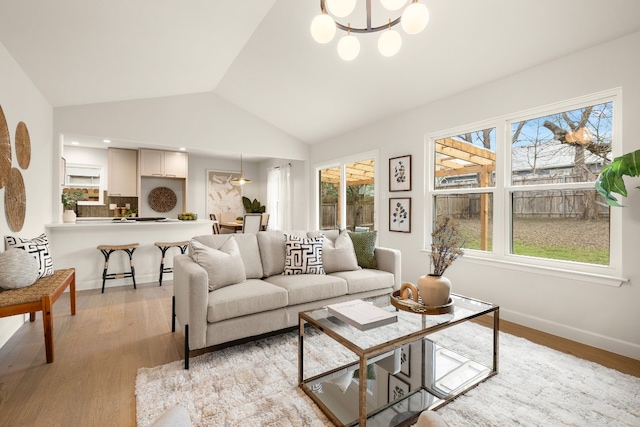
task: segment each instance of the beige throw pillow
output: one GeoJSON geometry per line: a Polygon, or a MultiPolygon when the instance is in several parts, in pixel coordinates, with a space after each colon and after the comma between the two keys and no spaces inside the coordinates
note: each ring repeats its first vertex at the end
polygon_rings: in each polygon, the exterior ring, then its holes
{"type": "Polygon", "coordinates": [[[361,269],[359,268],[353,243],[347,231],[348,230],[343,230],[334,241],[325,236],[323,242],[323,266],[326,273],[330,273],[340,271],[351,271],[361,269]]]}
{"type": "Polygon", "coordinates": [[[234,237],[230,237],[219,249],[214,249],[194,240],[190,241],[192,258],[208,272],[209,291],[245,281],[246,279],[245,269],[239,249],[238,245],[234,237]]]}

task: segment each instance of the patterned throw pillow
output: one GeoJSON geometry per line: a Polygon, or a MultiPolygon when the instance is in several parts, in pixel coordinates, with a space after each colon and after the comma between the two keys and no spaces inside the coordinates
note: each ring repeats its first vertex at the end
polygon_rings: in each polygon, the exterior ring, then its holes
{"type": "Polygon", "coordinates": [[[285,245],[285,260],[284,275],[305,274],[325,274],[322,263],[322,254],[323,236],[312,238],[301,238],[291,235],[287,235],[285,245]]]}
{"type": "Polygon", "coordinates": [[[38,278],[46,277],[54,274],[54,270],[47,237],[44,233],[39,236],[31,239],[25,239],[13,236],[5,236],[5,238],[7,249],[12,248],[23,249],[32,255],[38,263],[38,278]]]}
{"type": "Polygon", "coordinates": [[[349,236],[351,237],[354,247],[358,264],[359,265],[364,268],[377,269],[377,262],[375,256],[375,247],[377,236],[377,231],[371,231],[369,232],[349,232],[349,236]]]}

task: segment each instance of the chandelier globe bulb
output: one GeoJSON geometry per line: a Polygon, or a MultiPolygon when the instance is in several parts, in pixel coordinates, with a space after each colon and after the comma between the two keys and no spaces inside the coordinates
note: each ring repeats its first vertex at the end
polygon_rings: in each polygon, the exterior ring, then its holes
{"type": "Polygon", "coordinates": [[[403,11],[401,18],[401,25],[404,31],[408,34],[417,34],[425,29],[429,21],[429,12],[427,7],[425,4],[415,1],[403,11]]]}
{"type": "Polygon", "coordinates": [[[314,18],[311,24],[311,33],[314,40],[319,43],[324,44],[328,43],[333,40],[336,30],[336,25],[334,20],[328,14],[322,13],[314,18]]]}
{"type": "Polygon", "coordinates": [[[381,3],[384,8],[391,11],[395,11],[399,9],[405,5],[407,1],[408,0],[380,0],[381,3]]]}
{"type": "Polygon", "coordinates": [[[356,4],[356,0],[326,0],[327,9],[336,17],[341,18],[345,17],[352,13],[355,8],[356,4]]]}
{"type": "Polygon", "coordinates": [[[356,58],[359,54],[360,50],[360,43],[358,39],[354,36],[349,33],[349,34],[341,38],[338,43],[337,50],[339,55],[343,60],[347,61],[351,61],[356,58]]]}
{"type": "Polygon", "coordinates": [[[392,29],[388,29],[390,30],[384,31],[378,40],[378,49],[381,54],[386,57],[391,57],[397,54],[401,47],[402,43],[402,39],[399,33],[392,29]]]}

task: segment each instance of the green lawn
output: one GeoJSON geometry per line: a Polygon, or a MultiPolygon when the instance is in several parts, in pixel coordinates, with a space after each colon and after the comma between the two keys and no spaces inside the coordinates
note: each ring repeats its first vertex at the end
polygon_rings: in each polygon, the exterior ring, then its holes
{"type": "MultiPolygon", "coordinates": [[[[604,265],[609,265],[609,247],[608,224],[607,220],[592,221],[539,218],[532,218],[528,219],[517,219],[515,223],[514,254],[526,256],[604,265]]],[[[465,247],[469,249],[481,250],[480,239],[479,220],[459,220],[460,229],[466,237],[465,247]]],[[[493,246],[489,239],[487,251],[491,251],[493,246]]],[[[490,236],[492,230],[490,224],[490,236]]]]}

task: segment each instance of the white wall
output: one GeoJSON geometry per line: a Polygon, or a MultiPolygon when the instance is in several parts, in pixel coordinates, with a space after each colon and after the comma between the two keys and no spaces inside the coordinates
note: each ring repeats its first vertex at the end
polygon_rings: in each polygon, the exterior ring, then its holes
{"type": "MultiPolygon", "coordinates": [[[[384,185],[379,196],[381,201],[379,244],[402,250],[402,280],[414,282],[429,269],[427,254],[419,250],[424,247],[425,152],[424,141],[427,134],[622,86],[622,112],[623,138],[623,153],[640,149],[640,140],[637,136],[637,123],[640,116],[640,80],[637,73],[640,68],[640,32],[627,37],[573,54],[477,88],[372,124],[367,127],[312,146],[310,157],[309,192],[314,195],[313,165],[341,156],[379,148],[381,174],[384,185]],[[388,158],[413,154],[413,187],[411,192],[402,194],[412,197],[413,220],[410,234],[388,232],[388,189],[386,185],[388,158]]],[[[640,190],[633,189],[638,180],[629,180],[630,195],[622,212],[623,238],[623,275],[630,280],[618,288],[542,275],[502,269],[493,265],[472,263],[462,258],[447,271],[456,292],[500,304],[503,318],[621,354],[640,359],[640,265],[637,260],[637,239],[640,234],[640,190]]],[[[311,217],[316,208],[312,199],[311,217]]]]}
{"type": "Polygon", "coordinates": [[[54,112],[54,133],[86,135],[127,141],[148,143],[162,145],[174,149],[181,146],[193,149],[225,153],[238,153],[242,152],[267,157],[277,157],[306,160],[308,155],[308,146],[301,141],[236,106],[213,93],[203,93],[186,95],[56,108],[54,112]]]}
{"type": "MultiPolygon", "coordinates": [[[[44,232],[44,224],[51,222],[52,186],[52,151],[51,134],[53,115],[51,107],[13,59],[1,42],[0,45],[0,101],[9,129],[12,147],[12,166],[20,170],[25,184],[27,202],[25,220],[22,230],[15,232],[10,229],[5,218],[4,195],[5,189],[0,189],[0,231],[1,235],[16,235],[29,238],[37,236],[44,232]],[[27,170],[22,170],[17,164],[14,140],[16,126],[21,120],[26,124],[29,132],[31,144],[31,161],[27,170]]],[[[13,334],[22,323],[23,315],[0,319],[0,347],[13,334]]],[[[4,251],[4,244],[1,244],[0,251],[4,251]]]]}

